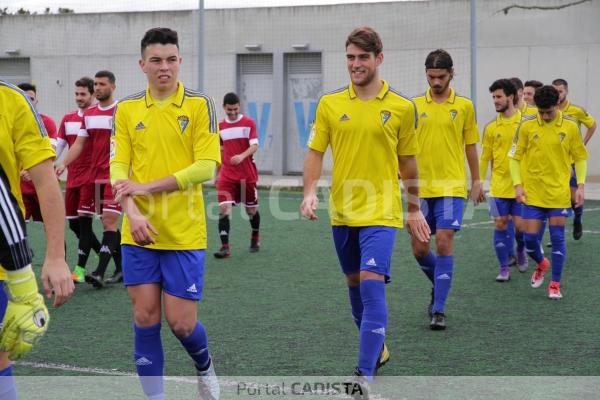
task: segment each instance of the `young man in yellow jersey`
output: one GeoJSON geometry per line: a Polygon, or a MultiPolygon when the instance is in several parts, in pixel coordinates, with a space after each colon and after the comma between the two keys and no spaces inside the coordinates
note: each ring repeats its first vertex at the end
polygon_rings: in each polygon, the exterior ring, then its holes
{"type": "Polygon", "coordinates": [[[535,91],[539,88],[543,86],[542,82],[535,80],[527,80],[523,85],[523,96],[524,106],[521,110],[521,112],[528,116],[532,113],[527,111],[533,111],[534,114],[536,110],[534,99],[535,91]]]}
{"type": "Polygon", "coordinates": [[[24,207],[19,184],[21,170],[27,170],[37,192],[47,240],[46,251],[41,277],[47,297],[55,295],[54,306],[58,307],[66,302],[74,289],[69,269],[65,261],[64,244],[64,205],[53,167],[55,153],[40,117],[23,91],[0,80],[0,282],[3,286],[0,290],[0,399],[13,400],[17,399],[11,361],[26,355],[45,333],[49,319],[48,311],[40,294],[31,265],[32,253],[28,242],[24,217],[24,207]]]}
{"type": "Polygon", "coordinates": [[[163,377],[164,358],[161,339],[161,310],[163,306],[168,325],[194,362],[198,380],[199,398],[209,400],[218,399],[220,391],[209,349],[205,327],[197,319],[197,303],[202,298],[206,241],[206,223],[201,183],[212,178],[220,157],[219,135],[214,103],[212,99],[200,93],[185,88],[178,78],[181,61],[177,32],[167,28],[153,28],[146,32],[141,42],[141,57],[139,64],[148,81],[148,89],[119,101],[115,111],[110,166],[110,173],[117,199],[124,210],[122,249],[124,282],[132,301],[134,318],[134,354],[136,367],[144,392],[150,400],[164,400],[163,377]]]}
{"type": "Polygon", "coordinates": [[[470,99],[457,95],[450,85],[454,73],[452,57],[444,50],[439,49],[429,53],[425,61],[425,70],[429,88],[425,94],[414,98],[419,119],[417,134],[420,150],[417,160],[419,166],[421,207],[432,232],[436,234],[436,255],[430,249],[430,243],[421,241],[414,236],[412,242],[413,253],[423,271],[433,284],[432,295],[429,311],[431,317],[430,328],[434,330],[442,330],[446,328],[444,309],[451,285],[454,267],[453,252],[453,239],[455,234],[461,227],[465,200],[468,196],[465,166],[465,155],[469,166],[471,177],[471,186],[470,197],[476,204],[483,200],[483,193],[480,180],[476,145],[479,140],[479,136],[473,103],[470,99]]]}
{"type": "MultiPolygon", "coordinates": [[[[559,91],[559,107],[563,114],[572,118],[576,121],[579,127],[583,124],[587,130],[583,142],[586,146],[593,135],[597,127],[596,121],[584,108],[573,104],[567,99],[568,91],[568,84],[566,80],[558,78],[551,83],[559,91]]],[[[575,196],[577,188],[577,179],[574,167],[573,166],[570,180],[572,208],[574,212],[573,231],[573,238],[578,241],[583,235],[582,219],[583,209],[583,205],[579,207],[575,206],[575,196]]]]}
{"type": "Polygon", "coordinates": [[[318,206],[317,185],[321,172],[324,152],[330,145],[334,159],[330,205],[330,212],[334,244],[348,288],[352,314],[360,333],[359,356],[354,389],[348,392],[358,398],[367,398],[368,382],[372,381],[377,369],[390,358],[384,343],[388,314],[385,296],[385,285],[390,279],[390,264],[397,229],[403,226],[402,206],[398,178],[399,171],[410,195],[407,224],[415,239],[425,242],[429,241],[429,231],[418,204],[417,168],[415,156],[419,150],[414,130],[417,122],[413,102],[392,89],[387,82],[379,78],[379,67],[384,59],[381,40],[377,32],[367,26],[352,31],[346,41],[346,60],[351,84],[322,96],[317,106],[316,117],[309,140],[304,166],[304,198],[300,208],[302,215],[310,220],[317,220],[315,212],[318,206]]]}
{"type": "Polygon", "coordinates": [[[582,206],[584,201],[584,188],[587,166],[587,152],[580,135],[577,123],[559,110],[559,92],[552,86],[544,86],[535,91],[534,99],[538,110],[538,116],[524,119],[515,137],[514,142],[509,153],[511,173],[515,187],[517,201],[524,204],[522,217],[523,221],[524,239],[527,251],[538,265],[532,276],[531,284],[535,289],[542,285],[545,273],[549,266],[549,262],[540,251],[538,235],[542,219],[548,218],[552,247],[552,278],[547,292],[551,299],[562,299],[560,287],[561,276],[566,256],[565,231],[566,218],[570,215],[571,208],[569,182],[571,171],[571,162],[575,163],[577,174],[576,206],[582,206]],[[525,156],[527,160],[527,173],[522,178],[520,162],[525,156]]]}
{"type": "Polygon", "coordinates": [[[522,234],[519,230],[522,206],[515,199],[515,192],[510,175],[508,153],[521,120],[521,112],[515,108],[514,100],[517,94],[516,88],[509,79],[498,79],[489,88],[498,115],[484,127],[482,151],[479,167],[481,180],[485,180],[489,164],[492,163],[492,167],[489,202],[490,213],[494,219],[495,225],[493,240],[495,250],[500,266],[496,281],[501,282],[508,281],[510,277],[509,249],[513,247],[513,240],[508,233],[508,222],[511,217],[517,228],[516,236],[517,244],[517,264],[519,271],[525,272],[528,266],[522,234]]]}

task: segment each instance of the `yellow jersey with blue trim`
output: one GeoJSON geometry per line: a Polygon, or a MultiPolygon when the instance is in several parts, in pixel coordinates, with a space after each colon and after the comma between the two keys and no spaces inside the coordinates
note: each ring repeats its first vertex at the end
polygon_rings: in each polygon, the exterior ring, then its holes
{"type": "Polygon", "coordinates": [[[540,116],[524,118],[518,130],[508,156],[519,161],[525,156],[527,160],[527,172],[522,174],[523,186],[526,193],[526,204],[546,208],[571,208],[571,199],[569,183],[571,172],[571,157],[575,162],[588,159],[588,154],[583,142],[576,122],[558,110],[554,120],[546,123],[540,116]]]}
{"type": "Polygon", "coordinates": [[[431,87],[426,93],[413,99],[417,107],[418,123],[417,136],[420,148],[420,152],[417,158],[419,170],[420,190],[420,197],[424,198],[445,197],[467,197],[467,176],[465,168],[465,145],[476,144],[480,141],[473,102],[469,98],[460,96],[451,88],[449,98],[444,103],[436,103],[431,97],[431,87]]]}
{"type": "MultiPolygon", "coordinates": [[[[0,198],[4,199],[2,208],[5,216],[8,220],[7,230],[11,227],[17,229],[17,215],[11,209],[8,189],[17,202],[20,209],[15,211],[24,214],[24,207],[20,187],[20,170],[29,169],[48,159],[54,159],[55,153],[40,116],[28,99],[25,93],[16,87],[0,80],[0,165],[5,174],[8,181],[9,188],[3,187],[0,193],[0,198]]],[[[6,278],[4,271],[0,265],[0,281],[6,278]]]]}
{"type": "Polygon", "coordinates": [[[595,124],[595,120],[583,107],[573,104],[568,100],[567,100],[565,105],[563,109],[561,109],[564,115],[568,116],[575,120],[580,129],[581,123],[588,129],[595,124]]]}
{"type": "Polygon", "coordinates": [[[361,226],[373,226],[377,225],[401,228],[403,226],[402,205],[398,178],[399,164],[398,156],[414,156],[419,152],[415,132],[417,122],[414,103],[408,98],[391,88],[386,81],[382,81],[381,91],[371,100],[360,100],[352,84],[322,96],[318,102],[315,121],[312,127],[308,143],[309,148],[319,152],[325,152],[330,145],[333,157],[333,168],[330,201],[330,216],[332,225],[361,226]]]}
{"type": "Polygon", "coordinates": [[[507,118],[500,113],[498,113],[496,118],[486,125],[483,131],[483,138],[481,160],[492,161],[492,169],[490,187],[490,196],[500,198],[515,198],[515,192],[510,172],[508,153],[513,143],[516,132],[520,124],[522,117],[521,112],[517,110],[512,116],[507,118]]]}
{"type": "MultiPolygon", "coordinates": [[[[179,81],[177,92],[164,104],[152,98],[149,89],[121,100],[116,106],[111,144],[110,164],[119,163],[130,166],[130,179],[135,182],[146,183],[167,177],[189,166],[197,160],[213,160],[220,164],[220,147],[217,117],[214,102],[211,98],[201,93],[186,88],[179,81]]],[[[201,184],[197,184],[184,189],[168,193],[155,193],[143,196],[134,196],[135,203],[141,212],[158,231],[154,244],[146,246],[146,248],[165,250],[186,250],[205,249],[207,244],[205,210],[201,184]]],[[[130,233],[129,217],[125,215],[123,219],[122,244],[136,245],[130,233]]]]}

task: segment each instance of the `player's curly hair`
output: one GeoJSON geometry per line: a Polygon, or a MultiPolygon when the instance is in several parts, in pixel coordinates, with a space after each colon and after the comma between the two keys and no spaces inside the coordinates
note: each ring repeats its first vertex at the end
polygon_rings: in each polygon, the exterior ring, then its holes
{"type": "Polygon", "coordinates": [[[89,77],[86,76],[79,79],[75,82],[75,86],[78,87],[84,87],[88,90],[90,94],[94,95],[94,80],[89,77]]]}
{"type": "Polygon", "coordinates": [[[380,37],[378,33],[373,29],[369,27],[365,26],[354,29],[347,38],[345,47],[347,48],[351,43],[364,51],[374,53],[375,56],[378,56],[383,50],[383,45],[380,37]]]}
{"type": "Polygon", "coordinates": [[[535,91],[534,97],[534,101],[537,107],[542,110],[546,110],[557,105],[558,104],[559,96],[558,90],[553,86],[549,85],[545,85],[535,91]]]}

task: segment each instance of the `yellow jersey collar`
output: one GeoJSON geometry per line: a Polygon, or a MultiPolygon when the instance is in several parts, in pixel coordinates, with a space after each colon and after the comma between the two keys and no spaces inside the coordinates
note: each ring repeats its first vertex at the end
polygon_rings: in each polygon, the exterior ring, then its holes
{"type": "MultiPolygon", "coordinates": [[[[177,91],[175,95],[172,100],[172,104],[178,107],[182,107],[184,98],[184,87],[182,82],[178,80],[178,86],[177,91]]],[[[145,99],[146,107],[148,108],[156,103],[152,97],[150,93],[150,88],[148,87],[146,91],[145,99]]]]}
{"type": "MultiPolygon", "coordinates": [[[[376,96],[376,98],[382,100],[390,90],[389,84],[385,80],[381,80],[382,84],[383,84],[382,87],[376,96]]],[[[358,97],[352,83],[350,83],[348,88],[350,99],[354,99],[358,97]]]]}
{"type": "Polygon", "coordinates": [[[569,100],[565,100],[565,107],[562,109],[560,110],[563,112],[568,110],[571,105],[571,104],[569,100]]]}
{"type": "Polygon", "coordinates": [[[521,122],[522,114],[520,110],[516,110],[516,111],[512,116],[507,118],[502,115],[502,113],[497,113],[497,117],[496,121],[497,125],[512,124],[521,122]]]}
{"type": "MultiPolygon", "coordinates": [[[[450,94],[446,102],[454,105],[456,97],[456,94],[453,88],[451,86],[450,88],[450,94]]],[[[426,101],[430,104],[433,100],[431,94],[431,87],[429,87],[426,92],[425,95],[426,101]]]]}
{"type": "MultiPolygon", "coordinates": [[[[546,124],[553,124],[557,126],[561,126],[563,125],[564,115],[562,111],[558,110],[557,109],[557,114],[555,118],[552,122],[546,124]]],[[[537,120],[539,125],[542,126],[547,123],[545,123],[541,118],[540,114],[538,112],[537,114],[537,120]]]]}

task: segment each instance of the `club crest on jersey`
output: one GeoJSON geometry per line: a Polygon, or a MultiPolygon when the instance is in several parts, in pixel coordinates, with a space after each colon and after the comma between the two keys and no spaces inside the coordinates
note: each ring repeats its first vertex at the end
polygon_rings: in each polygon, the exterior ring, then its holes
{"type": "Polygon", "coordinates": [[[563,142],[566,136],[566,133],[562,132],[559,133],[559,138],[561,143],[563,142]]]}
{"type": "Polygon", "coordinates": [[[450,115],[452,120],[456,120],[455,119],[458,114],[457,110],[450,110],[450,115]]]}
{"type": "Polygon", "coordinates": [[[386,110],[384,110],[380,112],[381,120],[382,120],[382,124],[385,125],[387,123],[391,116],[391,112],[386,110]]]}
{"type": "Polygon", "coordinates": [[[183,134],[189,122],[189,118],[187,116],[181,115],[183,116],[178,116],[177,121],[180,128],[181,133],[183,134]]]}

